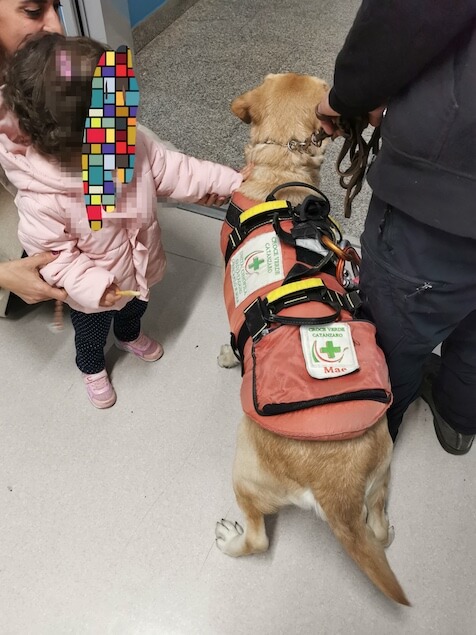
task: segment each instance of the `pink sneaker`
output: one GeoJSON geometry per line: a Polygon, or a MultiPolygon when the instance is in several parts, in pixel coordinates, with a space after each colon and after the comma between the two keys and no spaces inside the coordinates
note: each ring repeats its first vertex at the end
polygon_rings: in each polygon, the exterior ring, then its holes
{"type": "Polygon", "coordinates": [[[116,401],[116,394],[111,384],[106,369],[98,373],[89,375],[82,372],[83,380],[86,385],[88,396],[91,402],[96,408],[103,409],[111,407],[116,401]]]}
{"type": "Polygon", "coordinates": [[[137,357],[145,361],[151,362],[159,360],[162,356],[164,351],[161,344],[150,338],[142,332],[137,339],[129,342],[125,342],[116,340],[115,345],[120,349],[131,353],[137,357]]]}

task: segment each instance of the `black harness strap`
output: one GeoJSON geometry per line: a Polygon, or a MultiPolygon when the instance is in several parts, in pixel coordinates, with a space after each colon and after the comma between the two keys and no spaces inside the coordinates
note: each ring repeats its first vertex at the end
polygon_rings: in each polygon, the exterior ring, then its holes
{"type": "Polygon", "coordinates": [[[324,286],[300,291],[285,296],[274,302],[269,302],[265,299],[258,297],[244,310],[245,320],[237,335],[231,332],[231,345],[235,355],[241,363],[242,375],[244,371],[243,362],[243,355],[245,344],[250,337],[255,341],[259,340],[268,330],[271,324],[290,325],[300,326],[305,325],[318,325],[332,323],[339,318],[341,310],[344,309],[353,314],[360,308],[362,302],[357,291],[352,291],[346,294],[341,294],[324,286]],[[334,309],[334,313],[327,316],[316,317],[280,316],[279,312],[288,307],[312,301],[322,302],[334,309]]]}
{"type": "Polygon", "coordinates": [[[239,226],[239,218],[243,210],[239,207],[231,200],[228,207],[226,214],[225,222],[233,228],[239,226]]]}

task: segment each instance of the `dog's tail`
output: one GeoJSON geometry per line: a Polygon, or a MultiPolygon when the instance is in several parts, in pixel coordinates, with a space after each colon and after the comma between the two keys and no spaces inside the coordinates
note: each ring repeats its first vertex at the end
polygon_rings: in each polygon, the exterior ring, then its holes
{"type": "Polygon", "coordinates": [[[333,532],[351,557],[376,586],[389,598],[403,605],[411,606],[406,596],[390,566],[386,557],[384,548],[360,516],[348,524],[334,514],[327,514],[327,518],[333,532]]]}

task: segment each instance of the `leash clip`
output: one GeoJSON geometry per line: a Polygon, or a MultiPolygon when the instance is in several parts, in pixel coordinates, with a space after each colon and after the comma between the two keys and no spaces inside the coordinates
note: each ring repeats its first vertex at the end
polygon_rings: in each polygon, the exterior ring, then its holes
{"type": "Polygon", "coordinates": [[[312,137],[301,142],[295,139],[291,139],[287,144],[288,150],[292,152],[297,151],[302,154],[307,151],[312,143],[312,137]]]}

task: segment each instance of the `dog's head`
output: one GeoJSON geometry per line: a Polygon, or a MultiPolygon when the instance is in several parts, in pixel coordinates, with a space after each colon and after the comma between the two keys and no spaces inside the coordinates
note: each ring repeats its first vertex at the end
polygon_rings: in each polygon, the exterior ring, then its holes
{"type": "MultiPolygon", "coordinates": [[[[248,197],[258,200],[264,199],[274,187],[288,181],[300,181],[318,186],[320,178],[320,167],[323,161],[326,139],[319,147],[310,143],[313,133],[320,131],[321,125],[315,114],[315,108],[328,90],[327,84],[322,80],[312,76],[289,73],[268,75],[262,84],[238,97],[231,104],[232,112],[243,121],[251,125],[250,143],[245,150],[246,161],[255,166],[251,177],[241,185],[240,191],[248,197]],[[293,141],[309,145],[305,151],[291,150],[287,145],[293,141]]],[[[306,190],[288,188],[281,191],[279,195],[295,204],[306,194],[306,190]]]]}
{"type": "Polygon", "coordinates": [[[267,75],[263,83],[257,87],[236,98],[231,105],[232,112],[246,123],[251,124],[251,141],[255,143],[266,140],[268,138],[280,143],[287,143],[291,138],[304,139],[320,128],[320,123],[315,114],[315,108],[329,89],[328,85],[322,80],[313,76],[289,73],[267,75]]]}

